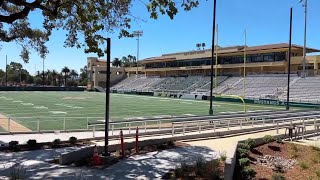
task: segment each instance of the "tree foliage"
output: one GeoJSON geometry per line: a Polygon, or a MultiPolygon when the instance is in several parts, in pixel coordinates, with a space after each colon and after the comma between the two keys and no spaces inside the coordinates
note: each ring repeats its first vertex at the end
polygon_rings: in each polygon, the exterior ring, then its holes
{"type": "MultiPolygon", "coordinates": [[[[145,3],[142,1],[120,0],[0,0],[0,41],[5,42],[16,42],[22,48],[20,57],[27,63],[29,60],[30,49],[34,50],[44,59],[49,52],[45,43],[50,40],[53,30],[57,30],[62,29],[67,31],[64,43],[64,47],[71,47],[84,48],[85,53],[96,53],[99,57],[104,56],[105,51],[99,45],[104,43],[106,31],[112,33],[116,30],[120,32],[118,37],[132,37],[130,30],[132,20],[136,20],[135,16],[129,11],[134,2],[139,3],[145,3]],[[38,27],[31,24],[30,21],[32,12],[42,16],[42,26],[38,27]]],[[[167,14],[172,20],[178,12],[179,6],[188,11],[199,5],[199,0],[185,0],[181,1],[169,0],[150,0],[145,5],[150,14],[150,18],[157,19],[160,14],[167,14]]]]}

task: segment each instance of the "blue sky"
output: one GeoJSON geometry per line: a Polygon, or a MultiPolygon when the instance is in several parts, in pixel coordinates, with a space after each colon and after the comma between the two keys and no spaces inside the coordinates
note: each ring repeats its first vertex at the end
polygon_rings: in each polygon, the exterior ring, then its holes
{"type": "MultiPolygon", "coordinates": [[[[293,43],[303,45],[304,8],[298,2],[298,0],[217,0],[217,22],[219,25],[219,46],[243,45],[243,34],[245,28],[247,31],[247,42],[249,46],[284,42],[288,42],[289,36],[288,32],[289,28],[289,8],[293,6],[293,43]]],[[[156,20],[150,19],[147,11],[142,2],[136,0],[131,10],[133,15],[144,20],[132,23],[132,30],[143,30],[144,34],[140,39],[140,59],[154,56],[158,56],[164,53],[169,53],[181,51],[196,50],[195,44],[201,42],[206,43],[208,47],[211,46],[212,28],[213,0],[201,0],[199,7],[187,12],[185,12],[181,9],[175,19],[171,20],[166,16],[161,16],[156,20]]],[[[86,64],[86,58],[96,54],[85,54],[83,49],[69,48],[64,48],[63,44],[66,32],[62,31],[55,31],[47,44],[49,48],[50,53],[45,60],[45,69],[55,69],[59,71],[65,66],[77,70],[77,71],[86,64]]],[[[308,46],[320,49],[320,0],[308,0],[309,4],[308,13],[308,23],[307,44],[308,46]]],[[[135,38],[126,38],[118,39],[118,33],[116,32],[110,35],[112,42],[112,58],[117,57],[121,57],[129,54],[136,55],[137,49],[137,43],[135,38]]],[[[8,62],[13,61],[23,62],[19,57],[20,51],[19,46],[13,43],[6,44],[1,43],[2,47],[0,51],[1,63],[0,68],[5,68],[5,55],[8,55],[8,62]]],[[[37,70],[42,70],[42,60],[36,53],[32,52],[29,64],[23,64],[32,74],[37,70]]],[[[31,19],[33,25],[39,25],[41,18],[36,14],[32,14],[31,19]]]]}

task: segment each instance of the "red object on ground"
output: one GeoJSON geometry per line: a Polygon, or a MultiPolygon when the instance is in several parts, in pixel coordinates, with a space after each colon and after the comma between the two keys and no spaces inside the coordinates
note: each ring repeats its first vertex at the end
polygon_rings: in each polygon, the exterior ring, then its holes
{"type": "Polygon", "coordinates": [[[95,146],[93,152],[92,164],[95,165],[101,165],[102,164],[99,154],[98,156],[97,146],[95,146]]]}
{"type": "Polygon", "coordinates": [[[122,130],[120,130],[120,134],[121,146],[121,150],[122,152],[121,151],[122,154],[123,159],[125,156],[124,143],[124,139],[122,130]]]}
{"type": "Polygon", "coordinates": [[[136,154],[139,154],[139,149],[138,142],[139,130],[137,126],[136,131],[136,137],[135,146],[135,150],[136,154]]]}

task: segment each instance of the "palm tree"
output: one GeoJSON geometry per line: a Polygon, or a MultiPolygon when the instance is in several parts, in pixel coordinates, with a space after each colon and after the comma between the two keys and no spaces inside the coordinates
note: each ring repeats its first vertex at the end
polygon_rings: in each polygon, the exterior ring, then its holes
{"type": "Polygon", "coordinates": [[[56,86],[56,81],[58,73],[56,70],[52,70],[51,74],[53,82],[53,85],[56,86]]]}
{"type": "Polygon", "coordinates": [[[117,67],[121,67],[122,65],[122,61],[118,58],[114,58],[114,60],[112,62],[112,66],[117,67]]]}
{"type": "Polygon", "coordinates": [[[47,85],[51,85],[51,70],[48,69],[45,73],[45,75],[47,79],[47,85]]]}
{"type": "Polygon", "coordinates": [[[71,70],[67,67],[64,67],[61,72],[64,73],[64,77],[65,81],[64,84],[65,82],[65,88],[67,85],[67,76],[69,75],[70,71],[71,70]]]}
{"type": "Polygon", "coordinates": [[[196,44],[197,50],[200,50],[201,44],[199,43],[196,44]]]}
{"type": "Polygon", "coordinates": [[[73,82],[75,78],[79,77],[78,76],[78,74],[75,70],[71,70],[70,74],[72,81],[73,82]]]}
{"type": "Polygon", "coordinates": [[[62,81],[63,77],[62,73],[58,73],[57,76],[58,82],[58,86],[61,86],[63,79],[62,81]]]}
{"type": "Polygon", "coordinates": [[[206,45],[205,43],[202,43],[201,46],[204,50],[206,45]]]}

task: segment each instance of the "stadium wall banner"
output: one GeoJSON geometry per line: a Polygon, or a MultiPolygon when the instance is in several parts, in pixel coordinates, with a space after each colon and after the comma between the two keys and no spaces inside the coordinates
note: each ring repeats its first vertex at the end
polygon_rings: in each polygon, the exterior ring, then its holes
{"type": "MultiPolygon", "coordinates": [[[[256,100],[250,99],[244,99],[245,103],[256,104],[270,105],[281,106],[286,106],[287,104],[287,102],[277,100],[267,99],[260,99],[256,100]]],[[[294,107],[311,108],[315,108],[320,109],[320,104],[309,103],[297,102],[290,102],[290,106],[294,107]]],[[[232,102],[242,103],[240,99],[231,98],[223,97],[213,97],[214,102],[215,101],[219,101],[232,102]]],[[[203,96],[202,99],[205,100],[210,100],[210,96],[203,96]]]]}

